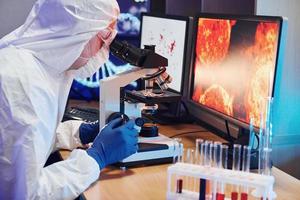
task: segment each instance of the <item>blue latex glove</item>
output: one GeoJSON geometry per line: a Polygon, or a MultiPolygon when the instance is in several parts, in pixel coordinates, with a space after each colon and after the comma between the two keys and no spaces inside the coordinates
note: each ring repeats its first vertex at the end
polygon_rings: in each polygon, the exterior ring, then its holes
{"type": "Polygon", "coordinates": [[[82,144],[87,144],[93,142],[97,135],[98,135],[99,131],[99,122],[95,122],[97,123],[82,123],[79,128],[79,137],[81,141],[82,144]]]}
{"type": "Polygon", "coordinates": [[[121,160],[137,152],[138,132],[134,127],[135,124],[133,120],[131,120],[124,124],[123,123],[123,119],[119,118],[112,121],[104,128],[101,131],[94,141],[92,147],[87,150],[88,155],[95,159],[99,165],[100,169],[102,169],[106,166],[121,160]]]}

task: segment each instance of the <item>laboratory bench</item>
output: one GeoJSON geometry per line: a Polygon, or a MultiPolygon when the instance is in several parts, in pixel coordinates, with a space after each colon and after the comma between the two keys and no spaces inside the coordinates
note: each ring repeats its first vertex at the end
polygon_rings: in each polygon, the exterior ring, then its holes
{"type": "MultiPolygon", "coordinates": [[[[101,174],[98,181],[93,184],[84,193],[84,197],[88,200],[99,200],[97,199],[106,200],[116,200],[120,199],[133,200],[151,200],[166,199],[167,183],[167,169],[170,164],[160,164],[162,165],[144,166],[130,168],[123,170],[116,167],[108,167],[101,171],[101,174]]],[[[185,148],[194,147],[195,139],[197,138],[208,139],[214,141],[227,142],[216,135],[209,132],[197,125],[193,124],[177,124],[175,125],[160,125],[159,127],[160,133],[170,137],[177,137],[182,138],[185,148]]],[[[300,181],[277,168],[273,166],[272,171],[275,178],[275,182],[274,189],[277,195],[277,200],[300,200],[300,181]]],[[[69,151],[61,151],[62,156],[65,158],[69,155],[69,151]]]]}

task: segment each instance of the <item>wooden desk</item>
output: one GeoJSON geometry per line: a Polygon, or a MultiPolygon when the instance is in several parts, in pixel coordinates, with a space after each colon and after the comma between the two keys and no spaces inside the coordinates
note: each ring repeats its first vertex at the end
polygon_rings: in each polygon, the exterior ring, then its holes
{"type": "MultiPolygon", "coordinates": [[[[115,168],[107,168],[102,171],[99,180],[87,190],[84,194],[87,200],[119,200],[153,200],[166,199],[167,181],[167,170],[168,164],[163,165],[149,166],[135,168],[131,168],[125,171],[115,168]]],[[[160,132],[170,137],[176,135],[184,133],[193,132],[189,134],[179,136],[183,138],[184,147],[193,147],[194,145],[195,138],[211,139],[210,140],[225,142],[225,141],[215,135],[196,125],[191,125],[181,124],[174,126],[160,126],[160,132]]],[[[273,174],[276,179],[275,190],[278,200],[300,200],[300,181],[292,177],[276,168],[273,168],[273,174]]]]}

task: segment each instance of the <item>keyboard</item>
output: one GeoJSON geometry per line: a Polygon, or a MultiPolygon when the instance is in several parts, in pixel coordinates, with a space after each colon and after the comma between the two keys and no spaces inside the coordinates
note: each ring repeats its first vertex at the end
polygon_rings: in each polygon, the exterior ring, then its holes
{"type": "Polygon", "coordinates": [[[63,119],[63,121],[72,120],[80,120],[89,123],[95,122],[99,122],[99,110],[94,108],[90,108],[74,107],[70,107],[72,108],[68,108],[65,113],[63,119]]]}

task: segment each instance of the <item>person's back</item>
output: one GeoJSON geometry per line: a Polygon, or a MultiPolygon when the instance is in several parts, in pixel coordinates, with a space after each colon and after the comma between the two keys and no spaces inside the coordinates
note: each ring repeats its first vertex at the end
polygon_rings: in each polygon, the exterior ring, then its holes
{"type": "MultiPolygon", "coordinates": [[[[79,138],[78,131],[80,123],[74,125],[67,122],[63,126],[59,124],[62,119],[67,98],[73,78],[78,75],[88,76],[95,72],[108,57],[108,45],[115,35],[111,27],[116,21],[119,11],[116,1],[112,0],[89,0],[85,1],[75,0],[38,0],[31,12],[24,25],[0,40],[0,185],[0,199],[72,199],[76,197],[98,178],[102,166],[121,158],[117,156],[109,161],[104,160],[99,161],[103,155],[99,155],[96,144],[87,151],[79,149],[74,150],[67,160],[44,167],[46,161],[51,152],[57,148],[74,149],[82,144],[79,138]],[[85,67],[75,70],[69,69],[72,65],[81,55],[89,41],[99,34],[105,43],[101,49],[85,67]]],[[[108,132],[122,133],[120,137],[127,134],[125,128],[116,130],[111,126],[108,132]]],[[[132,131],[134,142],[129,147],[135,147],[135,131],[132,131]]],[[[134,149],[121,156],[127,156],[133,153],[134,149]]],[[[105,149],[100,149],[103,153],[105,154],[105,149]]]]}
{"type": "Polygon", "coordinates": [[[58,101],[59,87],[52,87],[57,81],[44,69],[39,67],[35,58],[30,51],[13,47],[9,47],[4,49],[0,49],[0,101],[1,105],[0,126],[0,163],[1,167],[0,176],[0,186],[1,184],[0,193],[11,194],[5,197],[14,197],[23,198],[26,193],[25,188],[32,190],[35,185],[26,185],[25,180],[37,175],[31,173],[39,173],[51,152],[55,141],[56,130],[60,117],[58,114],[58,101]],[[16,187],[18,187],[19,194],[15,194],[16,187]],[[31,131],[32,127],[38,131],[31,131]],[[38,148],[41,144],[44,148],[38,148]],[[33,165],[35,170],[31,169],[33,165]],[[25,189],[21,192],[19,189],[25,189]]]}

